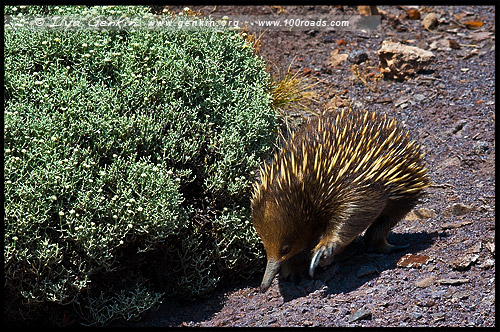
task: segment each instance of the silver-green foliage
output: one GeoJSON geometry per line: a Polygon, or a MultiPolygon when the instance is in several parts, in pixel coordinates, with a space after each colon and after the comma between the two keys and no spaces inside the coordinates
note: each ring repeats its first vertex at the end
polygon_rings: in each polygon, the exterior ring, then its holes
{"type": "MultiPolygon", "coordinates": [[[[249,274],[261,260],[262,251],[249,219],[249,187],[252,171],[269,150],[275,137],[276,117],[269,106],[268,77],[261,59],[255,56],[251,47],[237,32],[219,28],[159,31],[135,30],[31,30],[10,28],[5,30],[5,130],[4,134],[5,178],[5,251],[5,289],[12,311],[34,312],[46,303],[82,305],[81,295],[89,296],[98,285],[91,282],[95,275],[105,276],[107,271],[127,271],[126,260],[117,259],[117,255],[132,246],[138,255],[161,247],[165,254],[165,278],[169,294],[192,297],[208,294],[222,280],[238,279],[249,274]]],[[[149,15],[147,7],[30,7],[6,7],[5,14],[60,14],[99,15],[111,12],[126,15],[149,15]]],[[[117,286],[106,290],[108,298],[120,298],[125,290],[117,286]]],[[[142,302],[147,309],[159,300],[158,292],[153,292],[149,304],[142,302]]],[[[94,307],[104,295],[100,289],[90,301],[94,307]]],[[[124,306],[114,315],[110,313],[108,319],[127,316],[124,306]]],[[[87,310],[88,320],[96,315],[87,310]]]]}

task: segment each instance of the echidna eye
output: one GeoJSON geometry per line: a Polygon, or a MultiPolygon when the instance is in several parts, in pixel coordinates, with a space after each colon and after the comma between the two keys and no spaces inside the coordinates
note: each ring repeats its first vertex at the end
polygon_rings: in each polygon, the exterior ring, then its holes
{"type": "Polygon", "coordinates": [[[281,250],[281,254],[284,255],[288,254],[290,250],[290,246],[286,244],[282,246],[281,250]]]}

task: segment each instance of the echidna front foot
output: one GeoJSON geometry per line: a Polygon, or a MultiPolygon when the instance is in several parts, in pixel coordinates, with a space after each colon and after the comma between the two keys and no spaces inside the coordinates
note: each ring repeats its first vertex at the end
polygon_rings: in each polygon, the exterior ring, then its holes
{"type": "Polygon", "coordinates": [[[315,268],[319,265],[324,266],[329,265],[333,260],[335,254],[339,252],[340,247],[338,243],[334,242],[328,242],[323,245],[318,245],[313,254],[310,264],[309,269],[309,273],[310,277],[313,277],[315,268]]]}

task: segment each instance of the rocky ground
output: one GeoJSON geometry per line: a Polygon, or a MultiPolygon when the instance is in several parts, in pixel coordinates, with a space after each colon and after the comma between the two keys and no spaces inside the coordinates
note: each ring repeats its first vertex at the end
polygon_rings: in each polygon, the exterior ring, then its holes
{"type": "MultiPolygon", "coordinates": [[[[331,266],[318,269],[314,279],[304,279],[298,284],[275,279],[267,293],[259,293],[258,286],[264,271],[258,271],[251,281],[221,289],[211,298],[193,303],[165,299],[159,309],[144,316],[138,322],[117,324],[131,326],[488,326],[495,326],[495,139],[495,8],[491,6],[409,7],[381,6],[382,22],[377,30],[338,32],[323,30],[265,32],[261,37],[259,52],[275,72],[290,67],[291,71],[299,71],[314,81],[317,107],[325,109],[351,105],[385,113],[403,121],[423,147],[433,186],[428,190],[429,194],[415,210],[395,227],[389,238],[391,243],[411,245],[406,251],[386,255],[369,252],[361,240],[355,241],[331,266]],[[378,53],[383,41],[393,41],[431,51],[435,57],[423,70],[400,80],[381,77],[378,53]],[[436,14],[436,21],[425,17],[431,13],[436,14]]],[[[263,6],[204,6],[190,8],[205,15],[273,15],[332,16],[358,13],[358,8],[347,6],[299,6],[295,7],[263,6]]],[[[172,10],[183,11],[182,6],[172,10]]]]}

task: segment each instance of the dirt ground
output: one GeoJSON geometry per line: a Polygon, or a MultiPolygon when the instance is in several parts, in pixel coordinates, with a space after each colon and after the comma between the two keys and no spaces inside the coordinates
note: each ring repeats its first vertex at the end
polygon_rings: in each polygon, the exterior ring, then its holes
{"type": "MultiPolygon", "coordinates": [[[[303,31],[270,31],[262,34],[259,52],[274,71],[285,70],[300,71],[314,81],[318,109],[341,107],[349,105],[385,113],[404,122],[426,153],[425,158],[433,184],[428,195],[416,209],[393,229],[388,242],[411,245],[406,251],[385,255],[371,253],[360,240],[355,241],[331,266],[318,269],[314,279],[304,279],[298,284],[275,279],[267,293],[259,293],[258,288],[264,271],[258,271],[250,281],[220,289],[211,298],[193,303],[165,299],[159,309],[151,312],[136,322],[117,324],[123,326],[446,326],[495,326],[495,124],[495,6],[410,7],[380,6],[383,16],[381,24],[376,30],[338,32],[322,29],[303,31]],[[380,79],[378,51],[385,39],[432,51],[436,58],[426,69],[402,81],[386,78],[380,79]],[[437,13],[437,27],[426,29],[421,22],[428,13],[437,13]],[[347,59],[339,62],[338,54],[347,54],[347,59]]],[[[246,6],[194,6],[190,8],[205,15],[273,15],[332,16],[358,13],[355,6],[246,6]]],[[[182,6],[169,8],[180,13],[182,6]]]]}

